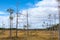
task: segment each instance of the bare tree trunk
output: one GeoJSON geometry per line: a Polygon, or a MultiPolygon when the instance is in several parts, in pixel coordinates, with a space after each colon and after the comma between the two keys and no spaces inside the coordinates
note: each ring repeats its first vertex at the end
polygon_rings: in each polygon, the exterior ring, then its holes
{"type": "Polygon", "coordinates": [[[17,2],[16,8],[17,6],[17,11],[16,16],[17,14],[16,19],[16,39],[18,36],[18,8],[19,4],[17,2]]]}
{"type": "Polygon", "coordinates": [[[13,18],[11,13],[10,16],[10,38],[12,38],[12,32],[13,22],[13,18]],[[11,20],[11,18],[12,18],[12,19],[11,20]]]}
{"type": "Polygon", "coordinates": [[[56,0],[58,1],[58,5],[59,17],[59,40],[60,40],[60,0],[56,0]]]}
{"type": "MultiPolygon", "coordinates": [[[[59,9],[59,40],[60,40],[60,5],[58,5],[58,9],[59,9]]],[[[60,3],[57,3],[60,4],[60,3]]],[[[59,1],[60,2],[60,1],[59,1]]]]}
{"type": "MultiPolygon", "coordinates": [[[[27,38],[29,34],[29,28],[28,30],[29,25],[28,20],[28,9],[27,11],[27,15],[26,13],[27,17],[26,15],[27,19],[27,27],[26,25],[27,29],[27,31],[26,29],[27,33],[26,36],[27,34],[27,38]]],[[[28,38],[26,39],[28,40],[28,38]]]]}

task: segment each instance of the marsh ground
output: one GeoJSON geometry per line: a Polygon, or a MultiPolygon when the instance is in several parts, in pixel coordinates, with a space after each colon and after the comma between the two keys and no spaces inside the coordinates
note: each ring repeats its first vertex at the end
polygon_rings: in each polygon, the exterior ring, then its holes
{"type": "Polygon", "coordinates": [[[3,30],[5,31],[0,30],[0,40],[58,40],[58,31],[53,31],[41,30],[27,30],[29,31],[23,30],[18,30],[18,37],[16,39],[16,30],[12,30],[12,36],[11,34],[12,38],[10,38],[10,30],[3,30]]]}

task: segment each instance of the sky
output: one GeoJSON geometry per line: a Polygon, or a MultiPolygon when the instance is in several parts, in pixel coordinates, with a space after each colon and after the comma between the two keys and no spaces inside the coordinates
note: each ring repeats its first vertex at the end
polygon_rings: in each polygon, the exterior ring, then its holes
{"type": "Polygon", "coordinates": [[[19,24],[18,24],[18,28],[23,28],[23,26],[27,24],[27,18],[26,15],[28,11],[28,20],[29,22],[28,22],[30,27],[29,27],[30,29],[40,29],[40,28],[46,28],[50,26],[47,26],[48,23],[50,25],[51,22],[51,25],[53,24],[54,25],[54,24],[58,24],[59,23],[59,17],[58,17],[58,3],[57,0],[0,0],[0,26],[2,28],[3,25],[3,28],[9,28],[9,24],[10,22],[9,22],[9,13],[6,11],[8,8],[11,8],[14,9],[14,13],[13,13],[13,16],[14,18],[12,23],[13,23],[13,27],[12,28],[16,28],[16,6],[18,2],[18,8],[19,8],[18,11],[19,11],[19,17],[18,17],[18,22],[19,24]],[[48,19],[50,17],[48,15],[51,14],[51,16],[50,19],[48,19]],[[5,24],[4,27],[3,24],[5,24]],[[44,24],[44,22],[46,23],[44,24]],[[57,19],[55,20],[55,19],[57,19]],[[55,22],[55,21],[57,21],[55,22]],[[55,15],[55,16],[54,15],[55,15]]]}
{"type": "Polygon", "coordinates": [[[3,9],[11,8],[16,9],[17,2],[19,2],[19,9],[24,9],[28,8],[33,7],[33,5],[39,1],[42,1],[40,0],[0,0],[0,6],[2,11],[6,11],[3,9]]]}

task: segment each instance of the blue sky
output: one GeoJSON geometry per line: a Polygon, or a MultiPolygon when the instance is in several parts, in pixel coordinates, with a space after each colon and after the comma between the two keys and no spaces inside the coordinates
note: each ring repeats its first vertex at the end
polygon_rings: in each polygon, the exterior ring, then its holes
{"type": "Polygon", "coordinates": [[[29,20],[29,24],[31,29],[33,29],[37,28],[37,29],[49,27],[45,25],[47,25],[47,23],[50,24],[51,21],[53,23],[51,24],[57,24],[59,20],[58,19],[58,4],[56,0],[0,0],[0,24],[1,28],[3,23],[4,24],[6,25],[3,27],[8,28],[9,28],[9,14],[6,10],[9,8],[11,8],[15,10],[14,14],[13,15],[14,19],[13,20],[13,26],[15,29],[16,25],[16,13],[15,15],[16,11],[16,5],[18,1],[19,3],[19,13],[22,13],[18,15],[20,16],[17,18],[19,18],[18,22],[19,20],[18,28],[23,28],[24,25],[26,25],[26,14],[28,10],[28,12],[29,18],[28,16],[29,20]],[[51,18],[52,19],[48,19],[48,15],[51,14],[51,18]],[[55,23],[54,16],[55,14],[56,18],[56,23],[55,23]],[[45,27],[42,27],[42,24],[46,26],[45,27]],[[46,24],[43,23],[45,20],[46,24]],[[52,20],[50,21],[48,20],[52,20]]]}
{"type": "Polygon", "coordinates": [[[39,1],[43,1],[41,0],[0,0],[0,9],[1,11],[5,11],[7,8],[11,8],[16,9],[16,5],[18,1],[19,3],[19,11],[21,9],[25,9],[30,7],[34,7],[32,6],[39,1]],[[27,5],[30,4],[31,4],[31,6],[27,5]]]}

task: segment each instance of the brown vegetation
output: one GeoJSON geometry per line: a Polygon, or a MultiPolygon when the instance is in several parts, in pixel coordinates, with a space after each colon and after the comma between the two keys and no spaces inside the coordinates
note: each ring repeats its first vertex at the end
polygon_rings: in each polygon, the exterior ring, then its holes
{"type": "Polygon", "coordinates": [[[9,34],[10,30],[3,30],[5,31],[0,30],[0,40],[16,40],[14,39],[19,40],[58,40],[58,31],[53,31],[41,30],[28,30],[30,31],[22,30],[18,30],[18,38],[14,37],[16,36],[16,30],[12,30],[12,38],[10,38],[10,32],[9,34]],[[28,33],[27,34],[27,32],[28,32],[28,33]]]}

